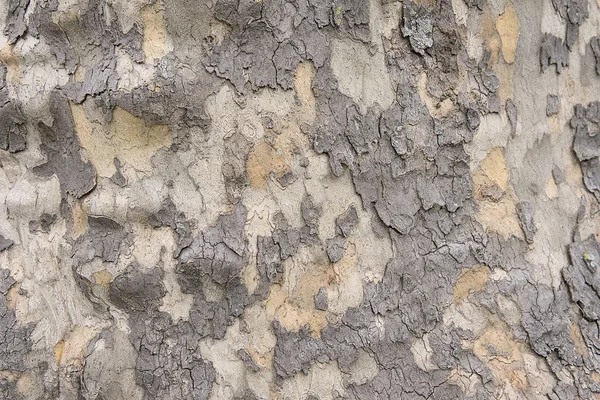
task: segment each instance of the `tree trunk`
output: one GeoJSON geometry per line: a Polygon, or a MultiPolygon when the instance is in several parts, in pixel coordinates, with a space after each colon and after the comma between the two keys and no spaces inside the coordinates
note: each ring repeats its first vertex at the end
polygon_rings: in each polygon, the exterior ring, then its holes
{"type": "Polygon", "coordinates": [[[0,399],[600,399],[600,70],[600,1],[586,0],[101,0],[0,0],[0,121],[0,399]]]}

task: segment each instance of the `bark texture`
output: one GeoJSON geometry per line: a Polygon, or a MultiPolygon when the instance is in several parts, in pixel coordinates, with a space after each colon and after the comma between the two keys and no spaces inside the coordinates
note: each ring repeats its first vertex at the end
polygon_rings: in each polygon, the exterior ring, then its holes
{"type": "Polygon", "coordinates": [[[0,0],[0,399],[308,399],[600,399],[600,0],[0,0]]]}

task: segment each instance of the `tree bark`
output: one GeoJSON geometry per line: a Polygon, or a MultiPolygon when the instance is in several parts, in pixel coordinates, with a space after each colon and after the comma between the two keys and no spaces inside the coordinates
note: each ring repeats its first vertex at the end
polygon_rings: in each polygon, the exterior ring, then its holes
{"type": "Polygon", "coordinates": [[[238,0],[4,0],[0,6],[0,140],[0,399],[600,399],[600,206],[600,2],[584,0],[238,0]]]}

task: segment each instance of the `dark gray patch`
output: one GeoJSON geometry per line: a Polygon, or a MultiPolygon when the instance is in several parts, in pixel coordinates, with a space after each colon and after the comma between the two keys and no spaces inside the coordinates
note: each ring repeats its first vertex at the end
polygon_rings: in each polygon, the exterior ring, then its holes
{"type": "Polygon", "coordinates": [[[505,108],[507,115],[508,119],[511,125],[511,134],[513,137],[516,135],[516,131],[518,118],[518,110],[512,99],[508,98],[507,99],[505,104],[505,108]]]}
{"type": "Polygon", "coordinates": [[[344,254],[345,239],[341,236],[335,236],[335,237],[327,240],[327,254],[329,258],[332,263],[336,263],[341,260],[344,254]]]}
{"type": "Polygon", "coordinates": [[[540,49],[540,63],[542,72],[544,72],[549,66],[554,65],[556,66],[556,72],[560,73],[563,68],[569,66],[569,52],[566,43],[561,39],[549,33],[545,33],[542,42],[540,49]]]}
{"type": "Polygon", "coordinates": [[[596,62],[596,72],[599,76],[600,74],[600,36],[595,36],[597,37],[593,37],[590,41],[590,45],[596,62]]]}
{"type": "Polygon", "coordinates": [[[50,95],[50,113],[54,119],[52,126],[50,127],[41,122],[37,125],[41,135],[41,143],[40,148],[47,158],[45,163],[32,169],[34,173],[43,177],[57,176],[60,183],[63,199],[70,193],[77,199],[90,192],[96,186],[96,171],[92,164],[82,160],[80,153],[80,143],[75,131],[74,124],[67,98],[59,91],[53,91],[50,95]]]}
{"type": "Polygon", "coordinates": [[[110,177],[110,181],[120,187],[125,187],[127,184],[127,180],[123,175],[121,169],[121,164],[119,160],[115,157],[113,161],[114,165],[116,169],[115,173],[110,177]]]}
{"type": "Polygon", "coordinates": [[[554,165],[552,171],[553,178],[556,184],[557,185],[559,185],[566,181],[565,180],[564,172],[556,165],[554,165]]]}
{"type": "Polygon", "coordinates": [[[280,251],[280,256],[282,260],[284,260],[296,253],[297,250],[300,243],[301,233],[299,230],[290,227],[283,213],[279,212],[273,216],[273,223],[275,227],[273,234],[273,241],[278,244],[280,251]]]}
{"type": "Polygon", "coordinates": [[[39,231],[46,233],[48,233],[51,227],[57,220],[57,215],[53,214],[51,215],[44,212],[40,217],[40,219],[36,221],[29,221],[29,229],[30,233],[33,233],[39,231]]]}
{"type": "Polygon", "coordinates": [[[528,202],[522,202],[517,205],[517,213],[520,223],[522,229],[524,233],[526,241],[531,244],[533,243],[535,233],[537,232],[537,228],[534,221],[534,210],[532,205],[528,202]]]}
{"type": "Polygon", "coordinates": [[[466,114],[467,122],[467,126],[471,131],[475,131],[479,128],[480,122],[480,118],[479,113],[475,110],[471,108],[468,108],[466,114]]]}
{"type": "Polygon", "coordinates": [[[180,284],[185,292],[193,293],[198,286],[198,280],[202,275],[207,275],[218,284],[223,285],[238,276],[245,264],[246,250],[246,242],[245,229],[247,210],[241,203],[237,203],[233,213],[219,216],[214,226],[210,227],[193,239],[192,243],[181,252],[180,261],[177,266],[177,271],[180,275],[180,284]]]}
{"type": "Polygon", "coordinates": [[[547,96],[547,100],[546,115],[549,116],[555,115],[559,113],[560,109],[560,100],[558,96],[556,95],[548,94],[547,96]]]}
{"type": "Polygon", "coordinates": [[[224,160],[222,168],[222,173],[224,177],[227,197],[231,203],[235,203],[239,202],[243,191],[247,184],[247,178],[246,165],[248,158],[249,152],[253,144],[245,138],[241,133],[237,131],[225,140],[225,147],[224,160]]]}
{"type": "Polygon", "coordinates": [[[280,247],[277,243],[274,242],[272,237],[258,236],[257,241],[257,265],[259,284],[254,293],[254,295],[262,299],[268,297],[271,285],[281,279],[283,272],[283,264],[281,260],[280,247]]]}
{"type": "Polygon", "coordinates": [[[184,213],[177,210],[176,206],[169,196],[162,202],[162,208],[156,213],[149,216],[148,220],[151,226],[155,228],[166,226],[170,227],[176,233],[177,246],[173,254],[174,258],[178,258],[182,250],[188,247],[192,242],[192,232],[193,222],[187,219],[184,213]]]}
{"type": "Polygon", "coordinates": [[[471,8],[476,8],[480,10],[480,11],[483,10],[483,9],[486,4],[486,0],[465,0],[465,3],[471,8]]]}
{"type": "Polygon", "coordinates": [[[14,245],[14,241],[11,240],[7,238],[0,234],[0,252],[4,251],[8,249],[14,245]]]}
{"type": "Polygon", "coordinates": [[[410,43],[414,51],[422,55],[425,55],[425,50],[433,46],[433,21],[429,11],[424,5],[420,5],[412,1],[403,2],[403,18],[404,24],[402,30],[404,37],[409,37],[410,43]]]}
{"type": "Polygon", "coordinates": [[[78,238],[74,243],[75,253],[75,265],[77,266],[90,261],[97,257],[106,262],[116,263],[122,250],[126,249],[129,244],[128,234],[122,226],[112,219],[105,217],[88,217],[88,229],[86,233],[78,238]]]}
{"type": "Polygon", "coordinates": [[[322,209],[320,205],[315,205],[313,202],[312,196],[308,194],[305,194],[301,203],[301,214],[303,219],[305,223],[305,226],[302,230],[302,234],[306,233],[307,237],[318,237],[319,220],[322,213],[322,209]]]}
{"type": "Polygon", "coordinates": [[[595,321],[600,319],[600,297],[598,293],[600,292],[600,275],[598,272],[598,268],[600,261],[600,245],[592,234],[587,239],[573,242],[569,248],[569,252],[572,264],[563,270],[563,275],[568,286],[572,300],[578,304],[585,318],[591,321],[595,321]]]}
{"type": "Polygon", "coordinates": [[[211,395],[214,382],[216,378],[216,371],[211,363],[202,359],[200,355],[199,342],[199,337],[190,323],[183,321],[174,324],[169,315],[162,312],[157,312],[149,316],[144,313],[130,315],[130,325],[131,329],[130,340],[133,346],[139,352],[136,364],[136,381],[144,390],[146,398],[155,399],[175,398],[208,399],[211,395]]]}
{"type": "Polygon", "coordinates": [[[321,287],[317,293],[314,297],[314,301],[315,307],[318,310],[323,311],[327,311],[328,307],[328,303],[327,290],[325,287],[321,287]]]}
{"type": "Polygon", "coordinates": [[[282,188],[286,188],[296,181],[297,177],[292,171],[288,171],[281,176],[276,178],[278,183],[282,188]]]}
{"type": "MultiPolygon", "coordinates": [[[[18,106],[13,102],[9,100],[7,93],[2,93],[0,96],[0,103],[0,125],[2,128],[0,131],[0,149],[9,151],[11,153],[22,151],[26,148],[26,141],[27,133],[26,120],[18,106]]],[[[1,87],[5,85],[0,85],[1,87]]]]}
{"type": "Polygon", "coordinates": [[[30,0],[9,0],[6,18],[6,23],[4,31],[4,34],[8,36],[8,43],[13,44],[27,32],[27,25],[25,22],[25,15],[30,4],[30,0]]]}
{"type": "Polygon", "coordinates": [[[481,73],[483,83],[487,90],[488,90],[492,93],[496,93],[500,87],[500,80],[496,73],[489,69],[487,69],[481,73]]]}
{"type": "Polygon", "coordinates": [[[584,183],[588,191],[592,193],[596,199],[600,202],[600,112],[600,102],[595,101],[589,104],[587,108],[579,104],[574,107],[574,114],[570,121],[571,127],[575,129],[575,138],[573,148],[582,169],[584,183]]]}
{"type": "Polygon", "coordinates": [[[358,223],[359,221],[357,212],[355,206],[351,205],[343,214],[339,215],[336,219],[336,232],[344,237],[348,237],[352,232],[358,223]]]}
{"type": "Polygon", "coordinates": [[[25,358],[30,351],[33,344],[30,339],[30,335],[33,329],[33,325],[20,326],[13,311],[8,308],[8,301],[6,297],[10,289],[15,285],[16,281],[11,277],[9,269],[0,269],[0,370],[6,370],[16,372],[22,372],[26,370],[25,358]]]}
{"type": "Polygon", "coordinates": [[[243,361],[245,367],[249,370],[256,373],[256,372],[260,371],[260,367],[259,366],[249,353],[244,349],[239,349],[236,353],[239,358],[243,361]]]}
{"type": "Polygon", "coordinates": [[[146,272],[139,271],[141,267],[138,264],[134,263],[128,266],[123,272],[114,278],[109,287],[109,298],[114,305],[128,313],[135,312],[149,312],[158,309],[165,294],[166,290],[162,282],[163,274],[163,270],[159,268],[154,268],[146,272]]]}
{"type": "Polygon", "coordinates": [[[567,17],[567,23],[566,42],[569,50],[573,50],[573,47],[579,36],[579,26],[589,17],[588,4],[588,0],[568,0],[566,13],[567,17]]]}

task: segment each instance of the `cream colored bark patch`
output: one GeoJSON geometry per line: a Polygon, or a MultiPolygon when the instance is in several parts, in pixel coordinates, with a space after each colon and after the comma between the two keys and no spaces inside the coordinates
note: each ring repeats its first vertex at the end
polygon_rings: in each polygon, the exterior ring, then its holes
{"type": "Polygon", "coordinates": [[[156,58],[161,58],[169,52],[173,50],[173,46],[165,26],[164,11],[160,9],[155,5],[142,8],[141,15],[143,26],[143,36],[142,47],[146,62],[150,62],[156,58]]]}
{"type": "Polygon", "coordinates": [[[427,89],[427,85],[428,79],[426,72],[422,72],[419,77],[418,86],[418,92],[421,99],[421,102],[425,104],[431,116],[438,119],[446,116],[453,108],[453,104],[452,100],[448,98],[442,101],[435,97],[430,95],[427,89]]]}
{"type": "Polygon", "coordinates": [[[331,66],[334,74],[338,81],[339,90],[363,106],[370,107],[377,103],[386,110],[391,105],[395,98],[395,92],[385,64],[383,52],[378,52],[374,55],[370,54],[368,48],[360,43],[349,40],[335,40],[332,44],[332,51],[331,66]]]}
{"type": "Polygon", "coordinates": [[[496,232],[500,234],[506,239],[513,235],[522,239],[523,235],[517,216],[516,209],[517,198],[509,184],[509,171],[506,164],[504,153],[502,148],[496,147],[491,150],[486,158],[481,163],[479,169],[473,173],[473,181],[475,198],[478,202],[479,208],[476,218],[485,228],[496,232]]]}
{"type": "Polygon", "coordinates": [[[129,166],[141,171],[152,171],[151,158],[158,149],[170,145],[172,140],[168,127],[164,125],[146,125],[143,120],[131,114],[118,106],[113,110],[113,119],[108,125],[92,122],[85,116],[83,106],[71,103],[71,108],[76,129],[81,145],[87,152],[87,156],[94,166],[100,176],[109,177],[115,173],[114,158],[118,158],[122,165],[129,166]]]}
{"type": "Polygon", "coordinates": [[[503,191],[507,190],[509,179],[509,171],[506,165],[506,160],[502,148],[496,147],[491,150],[486,158],[481,162],[480,167],[482,171],[489,180],[497,185],[503,191]]]}
{"type": "Polygon", "coordinates": [[[513,336],[510,328],[501,322],[498,322],[484,331],[482,335],[473,342],[473,352],[490,370],[496,384],[500,385],[507,384],[516,389],[524,389],[528,386],[527,375],[524,364],[523,355],[522,344],[518,343],[513,336]]]}
{"type": "Polygon", "coordinates": [[[55,362],[59,365],[64,366],[76,363],[75,364],[81,365],[84,353],[90,341],[99,331],[98,329],[85,326],[76,326],[65,339],[59,341],[54,347],[55,362]]]}
{"type": "Polygon", "coordinates": [[[294,82],[295,91],[298,98],[301,102],[298,112],[299,121],[310,123],[316,118],[315,98],[311,87],[315,72],[315,68],[311,62],[304,62],[299,64],[296,70],[294,82]]]}
{"type": "Polygon", "coordinates": [[[453,299],[455,303],[457,303],[467,298],[472,293],[483,291],[489,280],[489,267],[481,265],[479,266],[475,266],[469,269],[464,270],[454,286],[453,299]]]}
{"type": "Polygon", "coordinates": [[[520,29],[519,20],[515,9],[511,2],[507,1],[504,12],[498,19],[496,23],[496,27],[501,39],[502,47],[502,51],[504,58],[507,63],[514,63],[515,55],[520,29]]]}

